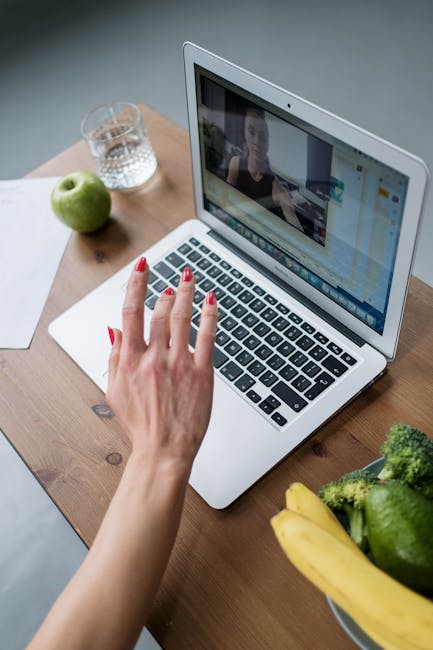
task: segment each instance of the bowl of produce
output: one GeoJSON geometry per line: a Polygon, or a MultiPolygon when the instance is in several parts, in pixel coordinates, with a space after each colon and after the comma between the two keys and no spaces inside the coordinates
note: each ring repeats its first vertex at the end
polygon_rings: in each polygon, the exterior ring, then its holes
{"type": "Polygon", "coordinates": [[[431,650],[433,635],[433,543],[433,441],[413,426],[395,424],[387,433],[381,451],[384,456],[366,467],[352,471],[323,486],[317,495],[300,483],[293,483],[286,492],[286,508],[270,520],[277,538],[290,561],[327,596],[331,609],[342,627],[358,646],[364,650],[418,648],[431,650]]]}

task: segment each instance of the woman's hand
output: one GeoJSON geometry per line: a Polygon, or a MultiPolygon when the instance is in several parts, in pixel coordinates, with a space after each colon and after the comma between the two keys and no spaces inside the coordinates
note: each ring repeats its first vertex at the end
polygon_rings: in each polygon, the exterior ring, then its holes
{"type": "Polygon", "coordinates": [[[144,342],[144,303],[147,289],[148,269],[145,259],[141,258],[133,270],[128,285],[122,315],[122,330],[111,330],[113,345],[109,363],[109,377],[107,393],[107,401],[129,432],[134,452],[141,452],[156,461],[165,459],[179,461],[189,470],[207,429],[211,411],[213,387],[213,351],[217,320],[217,305],[213,291],[207,294],[202,310],[201,319],[194,352],[189,351],[188,346],[192,312],[192,304],[195,288],[194,278],[189,268],[183,270],[176,295],[172,289],[167,289],[158,299],[151,319],[149,343],[144,342]]]}

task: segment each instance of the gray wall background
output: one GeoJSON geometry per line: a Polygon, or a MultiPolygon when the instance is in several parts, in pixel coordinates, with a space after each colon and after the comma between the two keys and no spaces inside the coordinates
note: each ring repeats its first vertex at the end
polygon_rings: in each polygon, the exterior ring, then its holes
{"type": "MultiPolygon", "coordinates": [[[[115,99],[147,103],[182,126],[187,127],[181,45],[186,40],[191,40],[241,65],[422,157],[433,171],[433,37],[433,3],[429,0],[327,0],[279,0],[240,2],[226,0],[138,1],[65,0],[61,3],[50,0],[0,0],[0,178],[13,178],[21,176],[80,138],[79,125],[83,114],[96,104],[115,99]]],[[[416,275],[433,286],[433,268],[429,260],[433,231],[433,198],[429,190],[414,270],[416,275]]]]}

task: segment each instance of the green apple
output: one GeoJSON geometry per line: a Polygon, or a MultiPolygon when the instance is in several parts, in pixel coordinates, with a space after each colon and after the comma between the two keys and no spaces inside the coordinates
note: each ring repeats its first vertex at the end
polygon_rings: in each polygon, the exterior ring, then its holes
{"type": "Polygon", "coordinates": [[[86,233],[95,231],[103,226],[109,217],[111,206],[111,198],[109,192],[100,178],[96,174],[82,170],[67,174],[57,182],[51,193],[51,205],[54,212],[59,219],[72,229],[82,233],[86,233]]]}

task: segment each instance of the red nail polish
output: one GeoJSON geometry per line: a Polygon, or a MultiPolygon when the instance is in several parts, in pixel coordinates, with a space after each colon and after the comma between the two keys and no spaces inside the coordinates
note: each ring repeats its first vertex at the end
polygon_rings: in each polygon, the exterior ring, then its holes
{"type": "Polygon", "coordinates": [[[135,266],[135,271],[143,273],[146,268],[146,259],[145,257],[141,257],[135,266]]]}
{"type": "Polygon", "coordinates": [[[191,281],[192,277],[192,273],[190,268],[188,267],[187,267],[183,270],[182,275],[182,280],[183,282],[187,282],[191,281]]]}
{"type": "Polygon", "coordinates": [[[165,289],[163,293],[165,294],[163,295],[167,295],[170,296],[174,294],[174,290],[170,287],[169,287],[165,289]]]}
{"type": "Polygon", "coordinates": [[[108,328],[108,333],[110,340],[110,341],[112,345],[114,344],[115,336],[114,331],[109,325],[108,328]]]}
{"type": "Polygon", "coordinates": [[[208,305],[214,305],[216,302],[216,297],[214,291],[213,292],[212,290],[207,293],[206,301],[208,305]]]}

